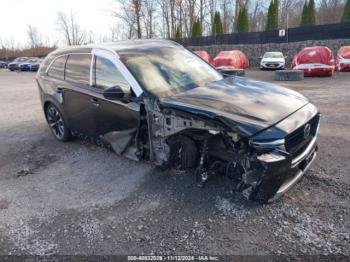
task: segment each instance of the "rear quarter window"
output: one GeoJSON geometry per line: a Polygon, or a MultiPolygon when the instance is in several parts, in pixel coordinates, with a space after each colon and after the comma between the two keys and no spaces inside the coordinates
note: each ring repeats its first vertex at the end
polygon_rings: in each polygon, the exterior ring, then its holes
{"type": "Polygon", "coordinates": [[[54,61],[50,67],[47,74],[48,74],[48,76],[64,80],[64,70],[67,58],[67,56],[61,56],[54,60],[54,61]]]}

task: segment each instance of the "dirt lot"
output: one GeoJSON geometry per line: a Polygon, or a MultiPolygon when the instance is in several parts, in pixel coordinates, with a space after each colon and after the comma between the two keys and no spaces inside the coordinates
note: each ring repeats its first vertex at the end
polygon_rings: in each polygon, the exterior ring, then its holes
{"type": "MultiPolygon", "coordinates": [[[[279,84],[299,91],[310,98],[321,110],[323,114],[319,143],[320,147],[318,158],[303,180],[279,201],[270,205],[260,206],[245,200],[237,194],[231,195],[225,181],[219,178],[213,180],[203,189],[196,188],[193,174],[157,171],[152,164],[145,162],[137,163],[118,156],[103,148],[79,139],[66,143],[57,142],[51,134],[44,119],[33,74],[10,72],[0,69],[0,254],[213,254],[339,254],[350,255],[350,73],[337,74],[332,78],[306,79],[300,82],[283,82],[279,84]]],[[[248,76],[273,82],[273,72],[248,71],[248,76]]]]}

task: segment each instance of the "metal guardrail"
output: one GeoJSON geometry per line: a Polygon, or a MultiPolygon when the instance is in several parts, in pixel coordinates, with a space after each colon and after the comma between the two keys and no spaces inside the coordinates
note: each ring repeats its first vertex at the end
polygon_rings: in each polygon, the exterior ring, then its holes
{"type": "Polygon", "coordinates": [[[229,44],[233,45],[240,44],[255,44],[278,43],[297,42],[311,40],[345,39],[350,38],[350,22],[345,23],[341,23],[301,27],[285,29],[285,35],[281,37],[279,34],[279,30],[275,30],[260,32],[239,33],[227,34],[212,36],[195,37],[191,38],[173,39],[175,41],[185,46],[196,46],[219,45],[224,45],[229,44]]]}

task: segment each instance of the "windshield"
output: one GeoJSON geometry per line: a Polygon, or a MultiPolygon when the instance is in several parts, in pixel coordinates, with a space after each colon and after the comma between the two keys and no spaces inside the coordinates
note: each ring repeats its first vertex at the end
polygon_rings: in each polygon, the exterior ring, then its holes
{"type": "Polygon", "coordinates": [[[161,47],[159,48],[145,49],[126,51],[120,54],[122,60],[144,89],[159,97],[164,97],[195,88],[202,85],[222,79],[222,76],[213,68],[195,55],[185,49],[176,47],[161,47]]]}
{"type": "Polygon", "coordinates": [[[31,59],[26,62],[30,63],[34,63],[38,61],[37,59],[31,59]]]}
{"type": "Polygon", "coordinates": [[[265,53],[264,58],[283,58],[283,54],[281,53],[265,53]]]}

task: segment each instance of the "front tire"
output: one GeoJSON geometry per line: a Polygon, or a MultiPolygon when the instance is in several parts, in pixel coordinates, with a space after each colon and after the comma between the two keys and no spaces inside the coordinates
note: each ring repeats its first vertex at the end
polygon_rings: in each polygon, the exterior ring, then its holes
{"type": "Polygon", "coordinates": [[[177,136],[172,138],[171,138],[169,142],[170,150],[170,165],[174,168],[179,170],[183,170],[193,168],[198,165],[198,150],[196,145],[194,141],[190,138],[186,136],[177,136]]]}
{"type": "Polygon", "coordinates": [[[45,112],[46,119],[50,129],[56,139],[62,142],[70,141],[71,137],[71,133],[67,125],[67,124],[58,108],[52,104],[49,104],[46,109],[45,112]]]}

